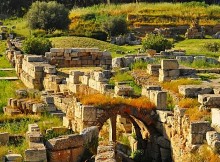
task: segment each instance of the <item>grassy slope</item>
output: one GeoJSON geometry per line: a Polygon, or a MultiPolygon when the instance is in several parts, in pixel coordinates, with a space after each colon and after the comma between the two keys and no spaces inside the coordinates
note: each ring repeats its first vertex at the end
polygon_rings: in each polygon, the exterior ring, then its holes
{"type": "MultiPolygon", "coordinates": [[[[121,15],[127,16],[127,14],[132,15],[132,23],[147,24],[161,25],[168,24],[176,24],[180,25],[191,24],[192,20],[196,18],[196,17],[200,17],[200,23],[204,25],[213,25],[218,23],[220,15],[220,6],[214,5],[208,6],[203,4],[193,3],[149,3],[129,3],[131,4],[114,5],[116,4],[107,5],[101,4],[103,5],[96,5],[91,7],[74,9],[70,13],[70,17],[72,20],[77,19],[84,16],[84,15],[93,13],[96,14],[96,20],[99,21],[108,20],[108,16],[123,16],[121,15]]],[[[74,22],[74,20],[72,24],[76,22],[74,22]]]]}
{"type": "Polygon", "coordinates": [[[141,46],[119,46],[102,41],[90,38],[82,37],[77,37],[73,36],[71,37],[58,37],[50,38],[50,39],[52,42],[53,46],[59,48],[59,47],[66,48],[74,47],[85,48],[98,48],[101,50],[106,50],[112,52],[112,56],[114,57],[118,56],[122,56],[120,54],[116,54],[116,51],[122,51],[126,52],[128,51],[132,52],[136,52],[136,48],[138,48],[141,46]]]}
{"type": "Polygon", "coordinates": [[[220,43],[220,39],[186,39],[186,40],[179,42],[175,44],[175,49],[181,49],[186,50],[186,53],[192,55],[190,54],[201,55],[205,55],[211,57],[218,57],[220,56],[220,52],[210,52],[204,49],[203,47],[205,43],[217,42],[220,43]]]}

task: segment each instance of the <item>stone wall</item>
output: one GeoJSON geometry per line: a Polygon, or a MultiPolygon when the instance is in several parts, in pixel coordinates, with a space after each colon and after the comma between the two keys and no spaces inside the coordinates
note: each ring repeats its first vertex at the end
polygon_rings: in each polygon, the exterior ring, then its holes
{"type": "Polygon", "coordinates": [[[51,65],[55,65],[58,67],[85,67],[102,66],[106,66],[104,65],[111,67],[112,58],[109,52],[103,52],[96,48],[52,48],[51,47],[50,52],[46,52],[45,55],[46,58],[51,65]]]}

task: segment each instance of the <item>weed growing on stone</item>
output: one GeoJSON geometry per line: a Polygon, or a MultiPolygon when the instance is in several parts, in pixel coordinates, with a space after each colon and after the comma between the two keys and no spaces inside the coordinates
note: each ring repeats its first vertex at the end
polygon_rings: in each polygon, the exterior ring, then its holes
{"type": "Polygon", "coordinates": [[[178,86],[181,85],[197,85],[201,84],[201,81],[199,80],[194,80],[190,79],[182,78],[183,79],[173,80],[170,82],[165,82],[160,85],[164,88],[164,89],[169,90],[175,93],[178,93],[178,86]]]}
{"type": "Polygon", "coordinates": [[[193,61],[193,63],[189,63],[183,62],[179,63],[181,64],[188,67],[197,68],[220,68],[220,65],[219,64],[209,63],[203,60],[199,60],[197,61],[193,61]]]}
{"type": "Polygon", "coordinates": [[[185,108],[193,108],[197,107],[197,109],[199,105],[200,105],[198,101],[198,99],[186,98],[184,98],[180,100],[178,104],[180,106],[178,107],[185,108]]]}
{"type": "Polygon", "coordinates": [[[209,118],[211,114],[210,113],[208,110],[202,110],[200,111],[198,107],[194,107],[192,108],[188,108],[185,113],[185,114],[189,116],[191,122],[192,121],[197,121],[199,120],[202,121],[200,120],[204,121],[209,118]]]}

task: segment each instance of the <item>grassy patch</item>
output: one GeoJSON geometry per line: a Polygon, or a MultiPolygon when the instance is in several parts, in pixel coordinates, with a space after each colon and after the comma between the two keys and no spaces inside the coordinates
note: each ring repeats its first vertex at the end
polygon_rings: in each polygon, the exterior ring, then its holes
{"type": "Polygon", "coordinates": [[[208,80],[213,79],[217,79],[220,77],[215,74],[211,73],[198,73],[197,76],[198,76],[202,79],[200,80],[208,80]]]}
{"type": "Polygon", "coordinates": [[[6,42],[2,40],[0,40],[0,54],[3,56],[0,56],[0,68],[7,68],[11,67],[10,63],[9,63],[4,54],[6,50],[6,42]]]}
{"type": "Polygon", "coordinates": [[[148,63],[144,61],[137,61],[131,65],[131,69],[137,70],[138,69],[147,69],[148,63]]]}
{"type": "MultiPolygon", "coordinates": [[[[54,47],[59,48],[69,48],[73,47],[78,48],[99,48],[101,50],[106,50],[114,53],[119,50],[122,51],[126,52],[127,50],[126,48],[122,47],[102,41],[90,38],[82,37],[77,37],[71,36],[73,37],[58,37],[50,38],[54,47]]],[[[118,54],[117,56],[119,56],[118,54]]]]}
{"type": "Polygon", "coordinates": [[[186,98],[184,98],[180,100],[178,104],[180,106],[178,107],[185,108],[194,108],[199,106],[200,105],[198,101],[198,99],[186,98]]]}
{"type": "Polygon", "coordinates": [[[218,39],[187,39],[183,41],[181,41],[175,44],[175,49],[179,49],[186,50],[186,53],[189,55],[204,55],[210,57],[217,57],[215,58],[219,57],[220,53],[220,52],[214,52],[206,51],[208,50],[204,49],[204,45],[208,43],[215,42],[220,43],[220,40],[218,39]]]}
{"type": "Polygon", "coordinates": [[[196,85],[201,84],[201,81],[197,80],[188,79],[182,78],[184,79],[172,80],[171,82],[167,82],[161,83],[162,87],[167,90],[173,91],[174,93],[178,93],[178,86],[181,85],[196,85]]]}
{"type": "Polygon", "coordinates": [[[220,64],[209,63],[203,60],[199,60],[195,61],[191,62],[193,63],[180,62],[180,64],[181,64],[188,67],[197,68],[220,68],[220,64]]]}
{"type": "Polygon", "coordinates": [[[1,71],[0,69],[0,77],[12,77],[17,76],[15,71],[14,70],[12,71],[1,71]]]}
{"type": "Polygon", "coordinates": [[[0,98],[0,112],[2,112],[2,108],[5,106],[6,106],[8,99],[8,98],[15,97],[15,91],[16,89],[20,89],[25,87],[21,81],[11,81],[1,80],[0,83],[0,91],[1,89],[0,98]]]}
{"type": "Polygon", "coordinates": [[[208,110],[204,110],[200,111],[198,107],[194,107],[192,108],[188,108],[185,113],[185,114],[189,116],[190,121],[206,120],[209,120],[210,119],[210,115],[211,115],[209,111],[208,110]]]}

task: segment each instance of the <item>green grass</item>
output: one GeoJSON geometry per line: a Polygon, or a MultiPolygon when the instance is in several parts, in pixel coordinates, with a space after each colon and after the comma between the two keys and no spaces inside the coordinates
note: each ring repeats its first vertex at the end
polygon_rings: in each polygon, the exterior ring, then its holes
{"type": "Polygon", "coordinates": [[[0,56],[0,68],[10,68],[11,66],[9,62],[6,58],[5,56],[6,46],[6,42],[2,40],[0,40],[0,54],[3,56],[0,56]]]}
{"type": "Polygon", "coordinates": [[[25,87],[21,81],[11,81],[1,80],[0,83],[0,91],[1,89],[0,98],[0,113],[2,112],[2,108],[5,106],[6,106],[8,99],[9,98],[15,97],[15,90],[18,89],[23,88],[25,87]]]}
{"type": "Polygon", "coordinates": [[[17,76],[15,71],[14,70],[12,71],[1,71],[0,69],[0,77],[12,77],[17,76]]]}
{"type": "MultiPolygon", "coordinates": [[[[143,24],[150,25],[182,25],[191,24],[192,20],[198,17],[200,18],[200,23],[203,25],[214,25],[219,22],[220,12],[220,7],[217,5],[212,5],[208,6],[203,3],[198,3],[192,2],[190,3],[133,3],[117,5],[115,4],[107,5],[103,4],[90,7],[74,9],[71,11],[69,16],[71,20],[83,20],[83,17],[88,14],[95,14],[95,19],[96,23],[102,22],[104,21],[108,21],[109,16],[128,16],[130,24],[141,25],[145,25],[143,24]]],[[[74,22],[69,26],[73,26],[76,24],[75,21],[71,21],[74,22]]]]}
{"type": "Polygon", "coordinates": [[[28,24],[25,18],[16,18],[12,19],[7,19],[3,21],[4,25],[11,29],[12,26],[16,26],[16,28],[11,31],[15,32],[17,35],[18,36],[23,36],[27,37],[30,36],[31,32],[31,31],[28,26],[28,24]]]}
{"type": "Polygon", "coordinates": [[[205,61],[201,60],[196,60],[198,61],[193,61],[192,63],[182,62],[179,63],[181,64],[188,67],[197,68],[220,68],[220,65],[219,64],[209,63],[205,61]]]}
{"type": "MultiPolygon", "coordinates": [[[[71,37],[58,37],[50,38],[54,47],[59,48],[68,48],[73,47],[78,48],[76,47],[83,48],[99,48],[101,50],[106,50],[111,52],[115,54],[115,52],[119,50],[125,52],[129,49],[122,47],[102,41],[90,38],[82,37],[77,37],[73,36],[71,37]]],[[[117,55],[113,55],[113,57],[115,56],[117,55]]],[[[119,56],[118,54],[117,56],[119,56]]]]}
{"type": "Polygon", "coordinates": [[[208,80],[213,79],[217,79],[220,77],[215,75],[217,74],[209,73],[198,73],[197,76],[198,76],[202,79],[200,80],[208,80]]]}
{"type": "Polygon", "coordinates": [[[179,49],[186,50],[186,54],[191,55],[204,55],[208,57],[219,57],[220,55],[220,51],[218,52],[211,52],[204,49],[204,45],[207,43],[216,42],[220,43],[220,39],[186,39],[186,40],[179,42],[175,44],[175,48],[173,49],[179,49]]]}

